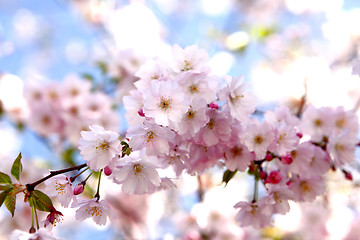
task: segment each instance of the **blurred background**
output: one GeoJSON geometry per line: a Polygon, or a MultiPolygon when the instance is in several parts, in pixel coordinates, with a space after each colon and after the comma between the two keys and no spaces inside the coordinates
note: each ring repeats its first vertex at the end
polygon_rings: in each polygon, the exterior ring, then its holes
{"type": "MultiPolygon", "coordinates": [[[[54,117],[57,104],[55,99],[49,106],[49,115],[56,119],[43,118],[34,122],[34,117],[44,113],[44,102],[39,102],[40,110],[33,108],[36,92],[51,94],[76,82],[88,82],[78,84],[79,88],[89,92],[92,112],[90,119],[80,118],[87,123],[100,123],[122,133],[128,129],[121,100],[133,87],[134,75],[147,58],[167,57],[174,43],[184,47],[195,44],[209,53],[212,73],[219,76],[243,76],[259,100],[258,111],[265,111],[284,104],[294,108],[299,105],[306,94],[306,102],[317,107],[326,106],[358,110],[360,95],[360,77],[351,74],[353,62],[360,56],[360,4],[358,0],[220,0],[150,0],[146,1],[104,0],[50,0],[46,1],[0,0],[0,169],[8,169],[20,150],[26,161],[29,180],[41,177],[48,167],[54,169],[82,162],[76,149],[79,133],[83,126],[69,114],[74,108],[71,102],[63,115],[54,117]],[[103,113],[94,111],[95,103],[108,106],[111,122],[101,117],[103,113]],[[60,133],[56,122],[59,118],[69,126],[60,133]],[[42,124],[55,121],[54,125],[44,128],[42,124]]],[[[358,239],[360,232],[353,227],[360,221],[358,214],[358,174],[354,171],[354,181],[341,183],[336,175],[330,177],[336,191],[325,200],[310,204],[294,205],[288,215],[276,218],[275,227],[259,231],[242,229],[230,220],[234,214],[232,207],[235,203],[247,197],[248,183],[245,176],[239,176],[225,188],[220,186],[222,173],[214,170],[200,180],[187,176],[178,181],[180,191],[161,193],[140,197],[125,195],[114,189],[110,182],[102,185],[109,201],[115,207],[119,217],[117,221],[100,228],[88,221],[83,224],[74,221],[73,211],[64,209],[65,221],[55,228],[55,235],[64,239],[120,239],[127,236],[132,239],[177,239],[186,235],[191,239],[202,239],[210,230],[219,228],[219,222],[226,221],[228,227],[223,231],[232,239],[358,239]],[[200,187],[207,190],[203,201],[199,202],[198,195],[200,187]]],[[[9,221],[9,213],[2,208],[0,229],[5,240],[11,230],[17,228],[27,231],[29,209],[20,207],[15,220],[9,221]]]]}

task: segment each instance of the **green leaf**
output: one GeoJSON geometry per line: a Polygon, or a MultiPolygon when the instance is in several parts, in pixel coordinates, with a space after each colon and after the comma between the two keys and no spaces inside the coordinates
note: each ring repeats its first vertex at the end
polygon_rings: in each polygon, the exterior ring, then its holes
{"type": "Polygon", "coordinates": [[[9,183],[11,184],[12,182],[10,176],[4,173],[0,172],[0,183],[9,183]]]}
{"type": "Polygon", "coordinates": [[[108,68],[105,62],[99,61],[97,62],[96,63],[97,67],[98,67],[103,75],[107,75],[106,74],[108,70],[108,68]]]}
{"type": "Polygon", "coordinates": [[[38,190],[34,190],[33,192],[32,190],[30,197],[28,197],[32,200],[29,202],[33,202],[36,209],[41,210],[39,211],[51,212],[53,208],[53,205],[51,199],[44,193],[38,190]]]}
{"type": "Polygon", "coordinates": [[[0,191],[5,191],[9,189],[11,189],[9,190],[13,189],[13,185],[11,184],[5,183],[7,184],[0,184],[0,191]]]}
{"type": "Polygon", "coordinates": [[[4,204],[5,202],[5,205],[11,214],[13,218],[14,214],[16,201],[16,195],[14,195],[8,194],[5,199],[4,204]]]}
{"type": "Polygon", "coordinates": [[[91,82],[94,82],[94,78],[91,74],[85,73],[84,72],[81,76],[82,78],[91,82]]]}
{"type": "Polygon", "coordinates": [[[62,158],[64,162],[69,164],[71,166],[75,166],[76,164],[74,160],[74,154],[76,153],[76,149],[74,148],[68,147],[70,148],[68,148],[64,151],[61,154],[62,158]]]}
{"type": "Polygon", "coordinates": [[[11,189],[4,191],[0,193],[0,207],[1,207],[5,199],[9,194],[11,190],[11,189]]]}
{"type": "Polygon", "coordinates": [[[23,167],[21,161],[22,156],[20,152],[18,156],[15,160],[12,166],[11,171],[12,176],[18,180],[19,182],[20,180],[20,175],[23,169],[23,167]]]}
{"type": "Polygon", "coordinates": [[[85,194],[83,195],[89,198],[93,198],[95,194],[95,190],[90,186],[88,185],[90,184],[86,184],[84,190],[83,194],[85,194]]]}
{"type": "Polygon", "coordinates": [[[229,181],[234,177],[237,172],[237,170],[234,171],[226,170],[223,175],[222,183],[225,182],[225,187],[226,187],[229,181]]]}

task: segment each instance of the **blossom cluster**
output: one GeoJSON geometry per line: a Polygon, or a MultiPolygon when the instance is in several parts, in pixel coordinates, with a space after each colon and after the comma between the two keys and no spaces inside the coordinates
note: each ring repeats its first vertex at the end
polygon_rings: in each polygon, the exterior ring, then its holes
{"type": "Polygon", "coordinates": [[[255,180],[254,198],[250,202],[239,201],[234,207],[240,209],[236,217],[241,226],[251,226],[261,228],[271,224],[271,218],[274,213],[284,214],[290,210],[289,201],[312,201],[325,191],[324,174],[331,169],[342,169],[348,179],[352,176],[344,169],[345,165],[353,162],[355,149],[357,145],[358,120],[354,112],[348,111],[341,107],[335,109],[307,107],[300,117],[293,115],[287,107],[283,106],[265,113],[263,119],[255,117],[256,101],[242,77],[225,77],[223,86],[219,85],[222,79],[212,75],[208,63],[209,58],[205,51],[194,46],[184,48],[173,46],[173,60],[154,59],[148,60],[135,75],[140,79],[135,83],[136,89],[123,99],[127,120],[130,126],[126,136],[132,151],[130,155],[122,157],[122,149],[116,134],[97,126],[91,127],[91,131],[82,132],[79,148],[89,167],[96,172],[105,167],[114,182],[121,185],[122,191],[129,194],[144,194],[176,186],[170,178],[160,177],[159,169],[172,167],[178,177],[183,171],[193,175],[200,175],[215,165],[233,173],[247,171],[255,180]],[[261,181],[267,193],[259,199],[257,185],[261,181]]]}
{"type": "Polygon", "coordinates": [[[90,82],[82,80],[70,74],[63,82],[51,82],[43,84],[31,82],[25,87],[24,96],[28,104],[29,110],[29,116],[25,116],[25,123],[35,130],[40,135],[46,137],[57,135],[61,139],[68,139],[75,147],[80,137],[80,131],[88,129],[88,125],[99,124],[109,129],[116,131],[119,125],[119,117],[113,108],[113,102],[107,95],[100,91],[92,91],[90,82]]]}

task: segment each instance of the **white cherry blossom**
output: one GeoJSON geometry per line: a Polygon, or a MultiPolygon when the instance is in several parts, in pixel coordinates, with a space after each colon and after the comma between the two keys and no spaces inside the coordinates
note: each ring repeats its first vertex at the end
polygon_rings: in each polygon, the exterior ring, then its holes
{"type": "Polygon", "coordinates": [[[120,141],[118,140],[119,134],[115,132],[106,130],[102,127],[97,125],[93,125],[89,127],[91,131],[81,131],[81,138],[79,144],[80,153],[86,161],[88,166],[94,171],[98,171],[108,165],[112,159],[119,153],[119,149],[120,141]]]}

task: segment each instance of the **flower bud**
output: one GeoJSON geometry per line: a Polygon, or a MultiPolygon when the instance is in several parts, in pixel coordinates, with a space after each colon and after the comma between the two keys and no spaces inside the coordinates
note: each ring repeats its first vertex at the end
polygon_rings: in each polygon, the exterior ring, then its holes
{"type": "Polygon", "coordinates": [[[104,169],[104,173],[107,177],[108,176],[112,174],[112,171],[110,167],[106,166],[104,169]]]}
{"type": "Polygon", "coordinates": [[[342,170],[346,179],[350,181],[354,180],[353,179],[353,177],[351,173],[345,170],[342,170]]]}
{"type": "Polygon", "coordinates": [[[35,234],[36,230],[33,226],[29,229],[29,233],[33,234],[34,232],[35,234]]]}
{"type": "Polygon", "coordinates": [[[74,192],[73,190],[74,195],[78,195],[82,193],[84,190],[84,185],[82,183],[78,184],[76,187],[75,185],[74,192]]]}
{"type": "Polygon", "coordinates": [[[277,183],[281,182],[282,178],[281,173],[278,171],[272,171],[269,175],[267,179],[267,182],[273,184],[279,184],[277,183]]]}
{"type": "Polygon", "coordinates": [[[267,177],[267,173],[261,170],[259,174],[260,174],[260,178],[263,180],[265,180],[267,177]]]}
{"type": "Polygon", "coordinates": [[[269,162],[273,160],[273,158],[272,154],[268,153],[265,157],[265,160],[269,162]]]}
{"type": "Polygon", "coordinates": [[[217,103],[215,102],[213,102],[209,104],[209,107],[215,109],[219,109],[219,107],[217,103]]]}
{"type": "Polygon", "coordinates": [[[303,136],[304,135],[300,132],[299,132],[295,134],[298,136],[296,137],[302,138],[303,136]]]}
{"type": "Polygon", "coordinates": [[[282,157],[280,158],[282,159],[280,159],[282,163],[286,165],[290,165],[293,161],[293,158],[291,156],[287,155],[282,157]]]}
{"type": "Polygon", "coordinates": [[[138,113],[141,117],[145,117],[145,115],[143,111],[143,108],[140,108],[138,112],[138,113]]]}

